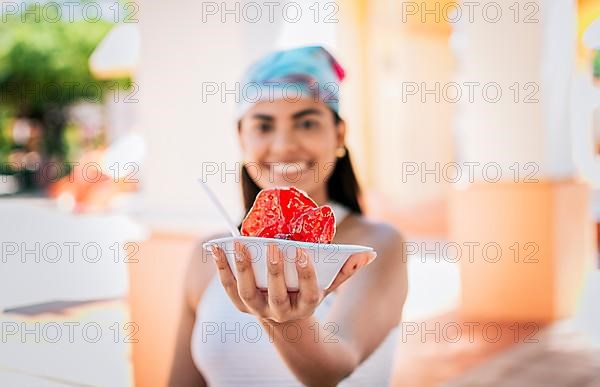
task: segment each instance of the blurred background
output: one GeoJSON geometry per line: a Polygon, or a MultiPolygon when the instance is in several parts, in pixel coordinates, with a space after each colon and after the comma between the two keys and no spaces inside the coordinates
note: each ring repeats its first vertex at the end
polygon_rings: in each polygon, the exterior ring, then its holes
{"type": "Polygon", "coordinates": [[[600,315],[597,304],[600,293],[598,246],[600,211],[600,4],[597,0],[461,2],[447,1],[362,0],[254,2],[177,0],[168,2],[99,0],[68,2],[0,1],[0,351],[0,385],[165,386],[173,352],[182,279],[187,259],[201,239],[226,227],[195,181],[204,176],[235,219],[243,217],[234,108],[240,93],[238,80],[248,65],[271,50],[318,44],[327,47],[345,68],[347,76],[341,90],[341,115],[348,123],[348,142],[364,191],[368,216],[393,223],[407,237],[410,287],[403,322],[412,329],[398,343],[393,385],[429,386],[434,385],[600,385],[600,315]]]}

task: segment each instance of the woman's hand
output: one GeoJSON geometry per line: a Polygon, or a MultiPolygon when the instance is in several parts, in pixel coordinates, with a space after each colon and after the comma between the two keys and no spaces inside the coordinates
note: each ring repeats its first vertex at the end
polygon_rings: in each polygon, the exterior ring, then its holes
{"type": "Polygon", "coordinates": [[[267,258],[268,274],[267,278],[268,288],[266,292],[257,289],[251,263],[251,258],[245,246],[240,241],[235,241],[235,263],[237,271],[237,280],[233,274],[223,250],[217,246],[211,247],[221,282],[232,302],[240,311],[253,314],[260,319],[278,323],[304,319],[310,317],[322,300],[361,268],[371,262],[376,256],[376,252],[359,253],[352,255],[344,265],[329,288],[324,291],[319,289],[313,265],[304,249],[296,248],[295,264],[298,275],[298,281],[299,291],[288,293],[284,278],[284,255],[275,244],[268,244],[267,258]]]}

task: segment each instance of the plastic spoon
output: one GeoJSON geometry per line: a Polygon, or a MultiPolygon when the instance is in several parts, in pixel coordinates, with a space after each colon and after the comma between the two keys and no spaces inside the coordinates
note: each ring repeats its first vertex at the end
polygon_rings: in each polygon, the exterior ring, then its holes
{"type": "Polygon", "coordinates": [[[226,222],[230,232],[233,237],[240,237],[241,235],[239,231],[220,202],[209,187],[207,183],[201,179],[198,179],[198,181],[204,189],[206,193],[214,205],[218,210],[226,222]]]}

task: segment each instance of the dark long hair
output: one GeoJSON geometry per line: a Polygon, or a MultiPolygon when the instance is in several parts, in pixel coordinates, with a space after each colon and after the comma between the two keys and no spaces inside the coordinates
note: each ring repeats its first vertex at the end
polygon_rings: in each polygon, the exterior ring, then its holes
{"type": "MultiPolygon", "coordinates": [[[[334,169],[327,182],[327,191],[329,200],[337,202],[345,206],[352,212],[358,214],[364,214],[360,204],[361,192],[359,184],[354,171],[348,149],[346,148],[345,156],[337,159],[334,169]]],[[[241,181],[244,205],[247,214],[252,206],[257,195],[261,189],[250,176],[245,166],[241,167],[241,181]]],[[[342,121],[341,117],[333,110],[336,127],[342,121]]]]}

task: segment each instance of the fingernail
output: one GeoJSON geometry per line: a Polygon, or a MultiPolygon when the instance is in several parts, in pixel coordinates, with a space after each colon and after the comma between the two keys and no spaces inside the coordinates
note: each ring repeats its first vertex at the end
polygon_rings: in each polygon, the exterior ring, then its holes
{"type": "Polygon", "coordinates": [[[296,258],[299,266],[304,268],[307,266],[308,262],[307,256],[305,252],[300,248],[297,248],[296,253],[296,258]]]}
{"type": "Polygon", "coordinates": [[[377,253],[376,252],[372,252],[370,257],[369,258],[367,262],[367,264],[369,264],[373,261],[374,261],[377,256],[377,253]]]}
{"type": "Polygon", "coordinates": [[[237,262],[242,262],[243,260],[243,254],[240,252],[242,251],[236,250],[234,256],[235,254],[235,258],[237,262]]]}
{"type": "Polygon", "coordinates": [[[236,262],[241,262],[244,260],[244,256],[242,253],[242,246],[238,241],[234,241],[236,242],[233,242],[233,255],[235,258],[236,262]]]}
{"type": "Polygon", "coordinates": [[[220,259],[220,247],[216,245],[212,245],[211,248],[211,250],[212,256],[215,262],[218,262],[220,259]]]}
{"type": "Polygon", "coordinates": [[[277,250],[276,246],[272,245],[269,245],[269,247],[270,251],[268,255],[269,255],[271,264],[278,264],[279,260],[279,253],[277,250]]]}

